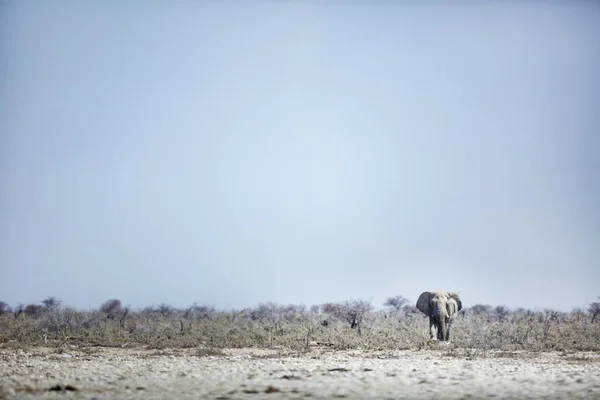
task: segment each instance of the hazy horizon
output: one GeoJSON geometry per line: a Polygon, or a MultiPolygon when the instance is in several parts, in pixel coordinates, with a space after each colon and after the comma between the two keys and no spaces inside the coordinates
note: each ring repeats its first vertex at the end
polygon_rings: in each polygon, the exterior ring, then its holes
{"type": "Polygon", "coordinates": [[[592,2],[550,3],[539,1],[500,3],[458,2],[440,5],[430,2],[262,2],[90,3],[27,3],[8,1],[0,5],[0,298],[11,305],[38,302],[51,295],[76,308],[95,308],[112,297],[134,307],[165,303],[181,308],[196,303],[225,308],[246,308],[268,300],[281,304],[317,304],[361,298],[379,307],[386,297],[400,294],[414,301],[425,290],[459,291],[466,308],[476,303],[564,310],[586,306],[600,295],[600,112],[600,4],[592,2]]]}

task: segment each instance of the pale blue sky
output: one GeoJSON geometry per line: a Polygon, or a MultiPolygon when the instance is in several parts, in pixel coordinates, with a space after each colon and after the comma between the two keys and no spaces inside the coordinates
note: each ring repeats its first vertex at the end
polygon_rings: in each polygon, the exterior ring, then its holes
{"type": "Polygon", "coordinates": [[[600,276],[600,4],[593,2],[457,2],[439,7],[433,2],[283,1],[257,2],[37,2],[4,1],[0,9],[0,301],[30,303],[52,295],[75,307],[95,307],[110,297],[136,307],[164,302],[177,306],[201,303],[240,308],[266,301],[313,304],[363,297],[379,306],[386,296],[401,294],[414,301],[423,290],[460,290],[466,306],[478,303],[569,309],[597,299],[600,276]]]}

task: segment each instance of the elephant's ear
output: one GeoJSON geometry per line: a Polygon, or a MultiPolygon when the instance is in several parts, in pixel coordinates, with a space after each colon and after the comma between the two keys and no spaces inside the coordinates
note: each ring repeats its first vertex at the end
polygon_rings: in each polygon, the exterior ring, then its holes
{"type": "Polygon", "coordinates": [[[419,296],[416,307],[427,316],[431,316],[433,311],[430,305],[431,292],[424,292],[419,296]]]}
{"type": "Polygon", "coordinates": [[[462,308],[462,303],[460,298],[458,294],[453,292],[449,292],[448,295],[450,299],[454,299],[456,301],[457,307],[457,308],[456,312],[458,313],[462,308]]]}

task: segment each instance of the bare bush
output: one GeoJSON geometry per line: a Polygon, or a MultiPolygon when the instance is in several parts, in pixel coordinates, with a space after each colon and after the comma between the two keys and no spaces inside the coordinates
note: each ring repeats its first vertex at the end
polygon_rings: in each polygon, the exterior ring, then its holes
{"type": "Polygon", "coordinates": [[[259,304],[256,308],[250,310],[250,316],[253,321],[257,321],[262,323],[273,324],[279,321],[280,316],[279,312],[280,306],[276,304],[271,302],[259,304]]]}
{"type": "Polygon", "coordinates": [[[507,307],[503,305],[499,305],[493,308],[493,316],[494,314],[496,320],[500,322],[504,322],[508,317],[510,313],[510,309],[507,307]]]}
{"type": "Polygon", "coordinates": [[[361,326],[367,313],[371,312],[373,308],[369,301],[361,300],[349,300],[341,303],[327,303],[322,306],[323,312],[329,314],[338,319],[347,322],[351,329],[357,329],[360,335],[361,331],[361,326]]]}
{"type": "Polygon", "coordinates": [[[122,306],[121,301],[117,299],[110,299],[103,303],[100,307],[100,311],[109,315],[112,315],[120,311],[122,306]]]}
{"type": "Polygon", "coordinates": [[[9,304],[5,303],[4,301],[0,301],[0,316],[6,314],[12,314],[12,310],[9,304]]]}
{"type": "Polygon", "coordinates": [[[484,315],[488,316],[491,315],[492,311],[492,306],[488,305],[479,304],[475,304],[467,310],[465,310],[467,314],[468,313],[475,315],[484,315]]]}
{"type": "Polygon", "coordinates": [[[186,311],[186,318],[192,317],[196,319],[211,319],[216,312],[215,306],[199,305],[195,304],[186,311]]]}
{"type": "MultiPolygon", "coordinates": [[[[591,303],[588,309],[588,312],[592,315],[591,322],[593,323],[598,315],[600,315],[600,302],[595,302],[591,303]]],[[[598,299],[600,300],[600,296],[598,299]]]]}
{"type": "Polygon", "coordinates": [[[15,319],[26,314],[23,314],[24,309],[25,307],[24,305],[19,303],[14,309],[13,312],[15,319]]]}
{"type": "Polygon", "coordinates": [[[143,312],[152,314],[153,313],[159,314],[163,316],[168,317],[173,315],[178,311],[176,308],[164,303],[162,303],[157,306],[146,307],[143,311],[143,312]]]}
{"type": "Polygon", "coordinates": [[[408,304],[409,300],[401,295],[397,295],[395,296],[386,298],[386,299],[383,304],[385,307],[398,311],[402,310],[404,306],[408,304]]]}
{"type": "Polygon", "coordinates": [[[43,310],[43,306],[36,304],[28,304],[23,310],[26,316],[35,317],[39,316],[42,312],[43,310]]]}
{"type": "Polygon", "coordinates": [[[403,307],[402,308],[403,311],[405,315],[419,315],[420,313],[420,312],[417,307],[413,304],[408,304],[403,307]]]}
{"type": "Polygon", "coordinates": [[[43,306],[48,310],[52,310],[56,309],[61,306],[61,301],[59,300],[55,297],[48,297],[42,301],[43,306]]]}

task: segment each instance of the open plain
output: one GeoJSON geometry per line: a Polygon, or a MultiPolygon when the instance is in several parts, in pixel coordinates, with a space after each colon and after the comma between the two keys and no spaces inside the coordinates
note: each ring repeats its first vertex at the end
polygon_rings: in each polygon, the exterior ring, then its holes
{"type": "Polygon", "coordinates": [[[302,399],[344,398],[349,399],[491,399],[510,398],[533,399],[600,399],[600,354],[591,352],[541,353],[530,352],[473,354],[442,349],[399,351],[336,351],[324,348],[314,348],[309,352],[297,354],[275,350],[251,349],[166,349],[160,350],[92,347],[76,348],[54,348],[35,347],[24,349],[0,348],[0,398],[11,399],[194,399],[302,399]]]}

